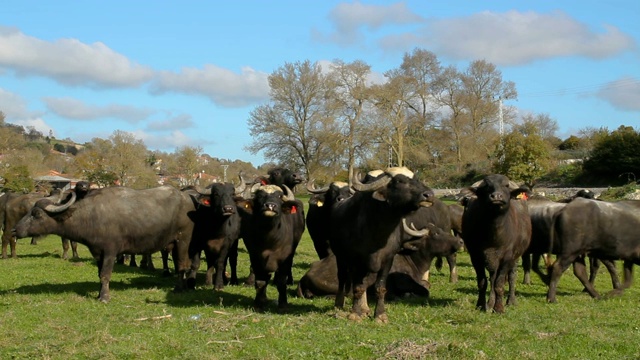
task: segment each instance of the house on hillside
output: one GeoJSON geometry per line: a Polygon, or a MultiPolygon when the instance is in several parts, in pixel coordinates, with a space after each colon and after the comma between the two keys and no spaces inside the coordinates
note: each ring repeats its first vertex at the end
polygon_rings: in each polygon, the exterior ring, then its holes
{"type": "Polygon", "coordinates": [[[73,188],[80,179],[75,179],[62,176],[61,173],[54,170],[50,170],[47,174],[40,176],[34,177],[34,181],[41,183],[49,183],[53,189],[57,189],[66,190],[73,188]]]}

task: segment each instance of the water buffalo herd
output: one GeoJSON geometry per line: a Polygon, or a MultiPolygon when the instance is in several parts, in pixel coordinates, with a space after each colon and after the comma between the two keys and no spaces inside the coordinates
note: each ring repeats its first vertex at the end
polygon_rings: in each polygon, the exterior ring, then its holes
{"type": "Polygon", "coordinates": [[[238,240],[242,238],[249,256],[251,272],[247,281],[255,287],[254,309],[261,311],[268,307],[267,288],[271,280],[276,287],[278,311],[287,311],[288,286],[294,283],[292,272],[296,250],[305,230],[309,233],[318,257],[298,282],[297,295],[301,297],[334,296],[336,308],[344,308],[346,298],[352,298],[348,319],[360,320],[370,315],[368,296],[375,299],[373,320],[388,322],[384,300],[410,295],[428,298],[430,287],[429,276],[432,263],[447,259],[450,271],[450,282],[457,282],[456,253],[464,249],[469,253],[478,287],[476,307],[482,311],[504,312],[505,287],[509,286],[505,305],[516,304],[516,270],[519,259],[523,258],[524,284],[531,283],[530,269],[548,286],[547,302],[555,302],[558,280],[570,265],[588,293],[595,298],[601,297],[593,285],[597,263],[602,262],[610,272],[614,294],[621,294],[633,281],[633,264],[640,264],[640,239],[633,230],[640,227],[640,201],[630,200],[611,202],[599,201],[586,190],[562,201],[553,201],[537,195],[500,174],[487,175],[458,194],[459,204],[446,204],[408,168],[396,167],[368,172],[362,179],[356,172],[347,182],[335,181],[318,188],[311,179],[306,188],[311,194],[306,217],[303,203],[293,195],[295,186],[305,181],[304,176],[279,166],[266,175],[247,181],[240,175],[240,185],[213,183],[206,187],[192,186],[179,190],[168,185],[141,191],[118,186],[90,190],[88,182],[79,182],[74,189],[50,194],[0,194],[0,224],[3,228],[2,258],[8,257],[7,246],[11,245],[11,256],[16,258],[15,239],[56,234],[63,239],[64,259],[71,242],[75,258],[77,243],[85,245],[97,262],[100,284],[99,301],[110,301],[109,283],[117,257],[124,254],[148,256],[162,250],[165,269],[169,253],[174,263],[177,291],[194,289],[203,251],[207,266],[205,282],[219,292],[227,284],[237,285],[238,240]],[[615,260],[623,260],[624,282],[619,283],[615,260]],[[586,257],[592,263],[592,276],[587,277],[586,257]],[[547,271],[539,269],[540,257],[545,258],[547,271]]]}

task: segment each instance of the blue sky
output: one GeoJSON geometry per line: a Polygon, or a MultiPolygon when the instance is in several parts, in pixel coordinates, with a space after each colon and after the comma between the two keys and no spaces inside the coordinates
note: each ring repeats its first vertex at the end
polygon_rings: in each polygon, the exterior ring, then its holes
{"type": "Polygon", "coordinates": [[[82,143],[96,137],[107,138],[116,130],[126,130],[145,142],[148,148],[171,152],[182,145],[201,146],[205,153],[218,158],[249,161],[257,166],[266,161],[261,154],[253,155],[242,149],[252,141],[246,124],[250,111],[269,100],[268,75],[284,64],[298,61],[327,62],[338,59],[348,62],[363,60],[377,76],[400,65],[403,54],[417,47],[434,52],[443,65],[455,64],[462,71],[472,60],[483,59],[496,64],[504,80],[515,82],[519,99],[508,103],[522,113],[547,114],[559,123],[558,137],[565,138],[586,127],[640,126],[640,0],[529,1],[312,1],[18,1],[4,1],[0,13],[0,109],[11,123],[34,127],[47,135],[51,129],[57,138],[69,138],[82,143]]]}

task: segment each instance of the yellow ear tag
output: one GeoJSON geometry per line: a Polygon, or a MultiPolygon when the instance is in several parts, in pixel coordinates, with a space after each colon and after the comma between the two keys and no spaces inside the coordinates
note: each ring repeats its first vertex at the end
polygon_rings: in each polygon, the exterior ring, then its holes
{"type": "Polygon", "coordinates": [[[524,192],[520,193],[516,198],[518,199],[527,200],[528,198],[527,194],[524,192]]]}
{"type": "Polygon", "coordinates": [[[322,207],[323,206],[323,202],[321,201],[319,201],[315,204],[319,207],[322,207]]]}

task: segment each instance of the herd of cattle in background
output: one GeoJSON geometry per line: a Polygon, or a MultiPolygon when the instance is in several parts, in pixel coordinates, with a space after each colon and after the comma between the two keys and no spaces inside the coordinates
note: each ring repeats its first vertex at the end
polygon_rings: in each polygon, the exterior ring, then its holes
{"type": "Polygon", "coordinates": [[[274,168],[265,176],[248,182],[240,176],[241,184],[215,183],[204,188],[193,186],[181,190],[168,186],[139,190],[122,187],[90,189],[88,182],[79,182],[74,189],[45,196],[40,194],[5,194],[0,197],[0,218],[4,231],[2,238],[2,257],[7,258],[7,246],[11,245],[11,256],[16,258],[15,239],[56,234],[62,238],[65,260],[70,244],[75,258],[77,242],[86,245],[97,262],[100,284],[99,301],[110,301],[109,284],[114,264],[122,254],[143,255],[142,263],[151,267],[150,255],[162,251],[164,270],[168,271],[168,255],[172,256],[177,280],[175,291],[193,289],[202,251],[207,261],[206,283],[221,291],[226,283],[237,285],[238,239],[243,240],[250,258],[251,273],[247,281],[256,287],[254,309],[263,310],[267,305],[267,287],[272,277],[278,292],[278,309],[287,308],[287,287],[293,283],[292,267],[297,246],[306,227],[312,240],[319,259],[298,282],[297,294],[302,297],[335,295],[335,306],[343,309],[346,296],[353,298],[349,319],[356,320],[369,316],[368,294],[376,299],[373,318],[386,323],[385,299],[409,293],[429,297],[429,272],[433,260],[441,265],[443,257],[448,262],[451,282],[457,282],[456,253],[464,247],[468,252],[477,277],[478,296],[476,307],[486,311],[504,312],[503,298],[506,282],[509,289],[506,305],[515,304],[516,270],[519,258],[523,258],[524,282],[529,284],[531,269],[548,285],[547,301],[555,303],[558,280],[571,264],[575,274],[593,298],[600,297],[593,284],[599,261],[609,269],[615,294],[619,294],[632,283],[633,264],[640,264],[640,238],[635,232],[640,226],[640,200],[609,202],[595,200],[592,192],[581,191],[571,198],[558,202],[536,195],[500,174],[489,175],[459,193],[459,204],[446,205],[408,169],[398,167],[369,172],[362,180],[356,173],[349,184],[336,181],[323,188],[316,188],[313,181],[306,182],[311,195],[307,216],[302,203],[291,190],[304,181],[302,176],[284,168],[274,168]],[[624,283],[619,282],[614,260],[624,261],[624,283]],[[545,256],[547,273],[539,269],[539,259],[545,256]],[[591,277],[587,276],[585,259],[590,256],[591,277]],[[556,260],[550,264],[548,254],[555,254],[556,260]]]}

